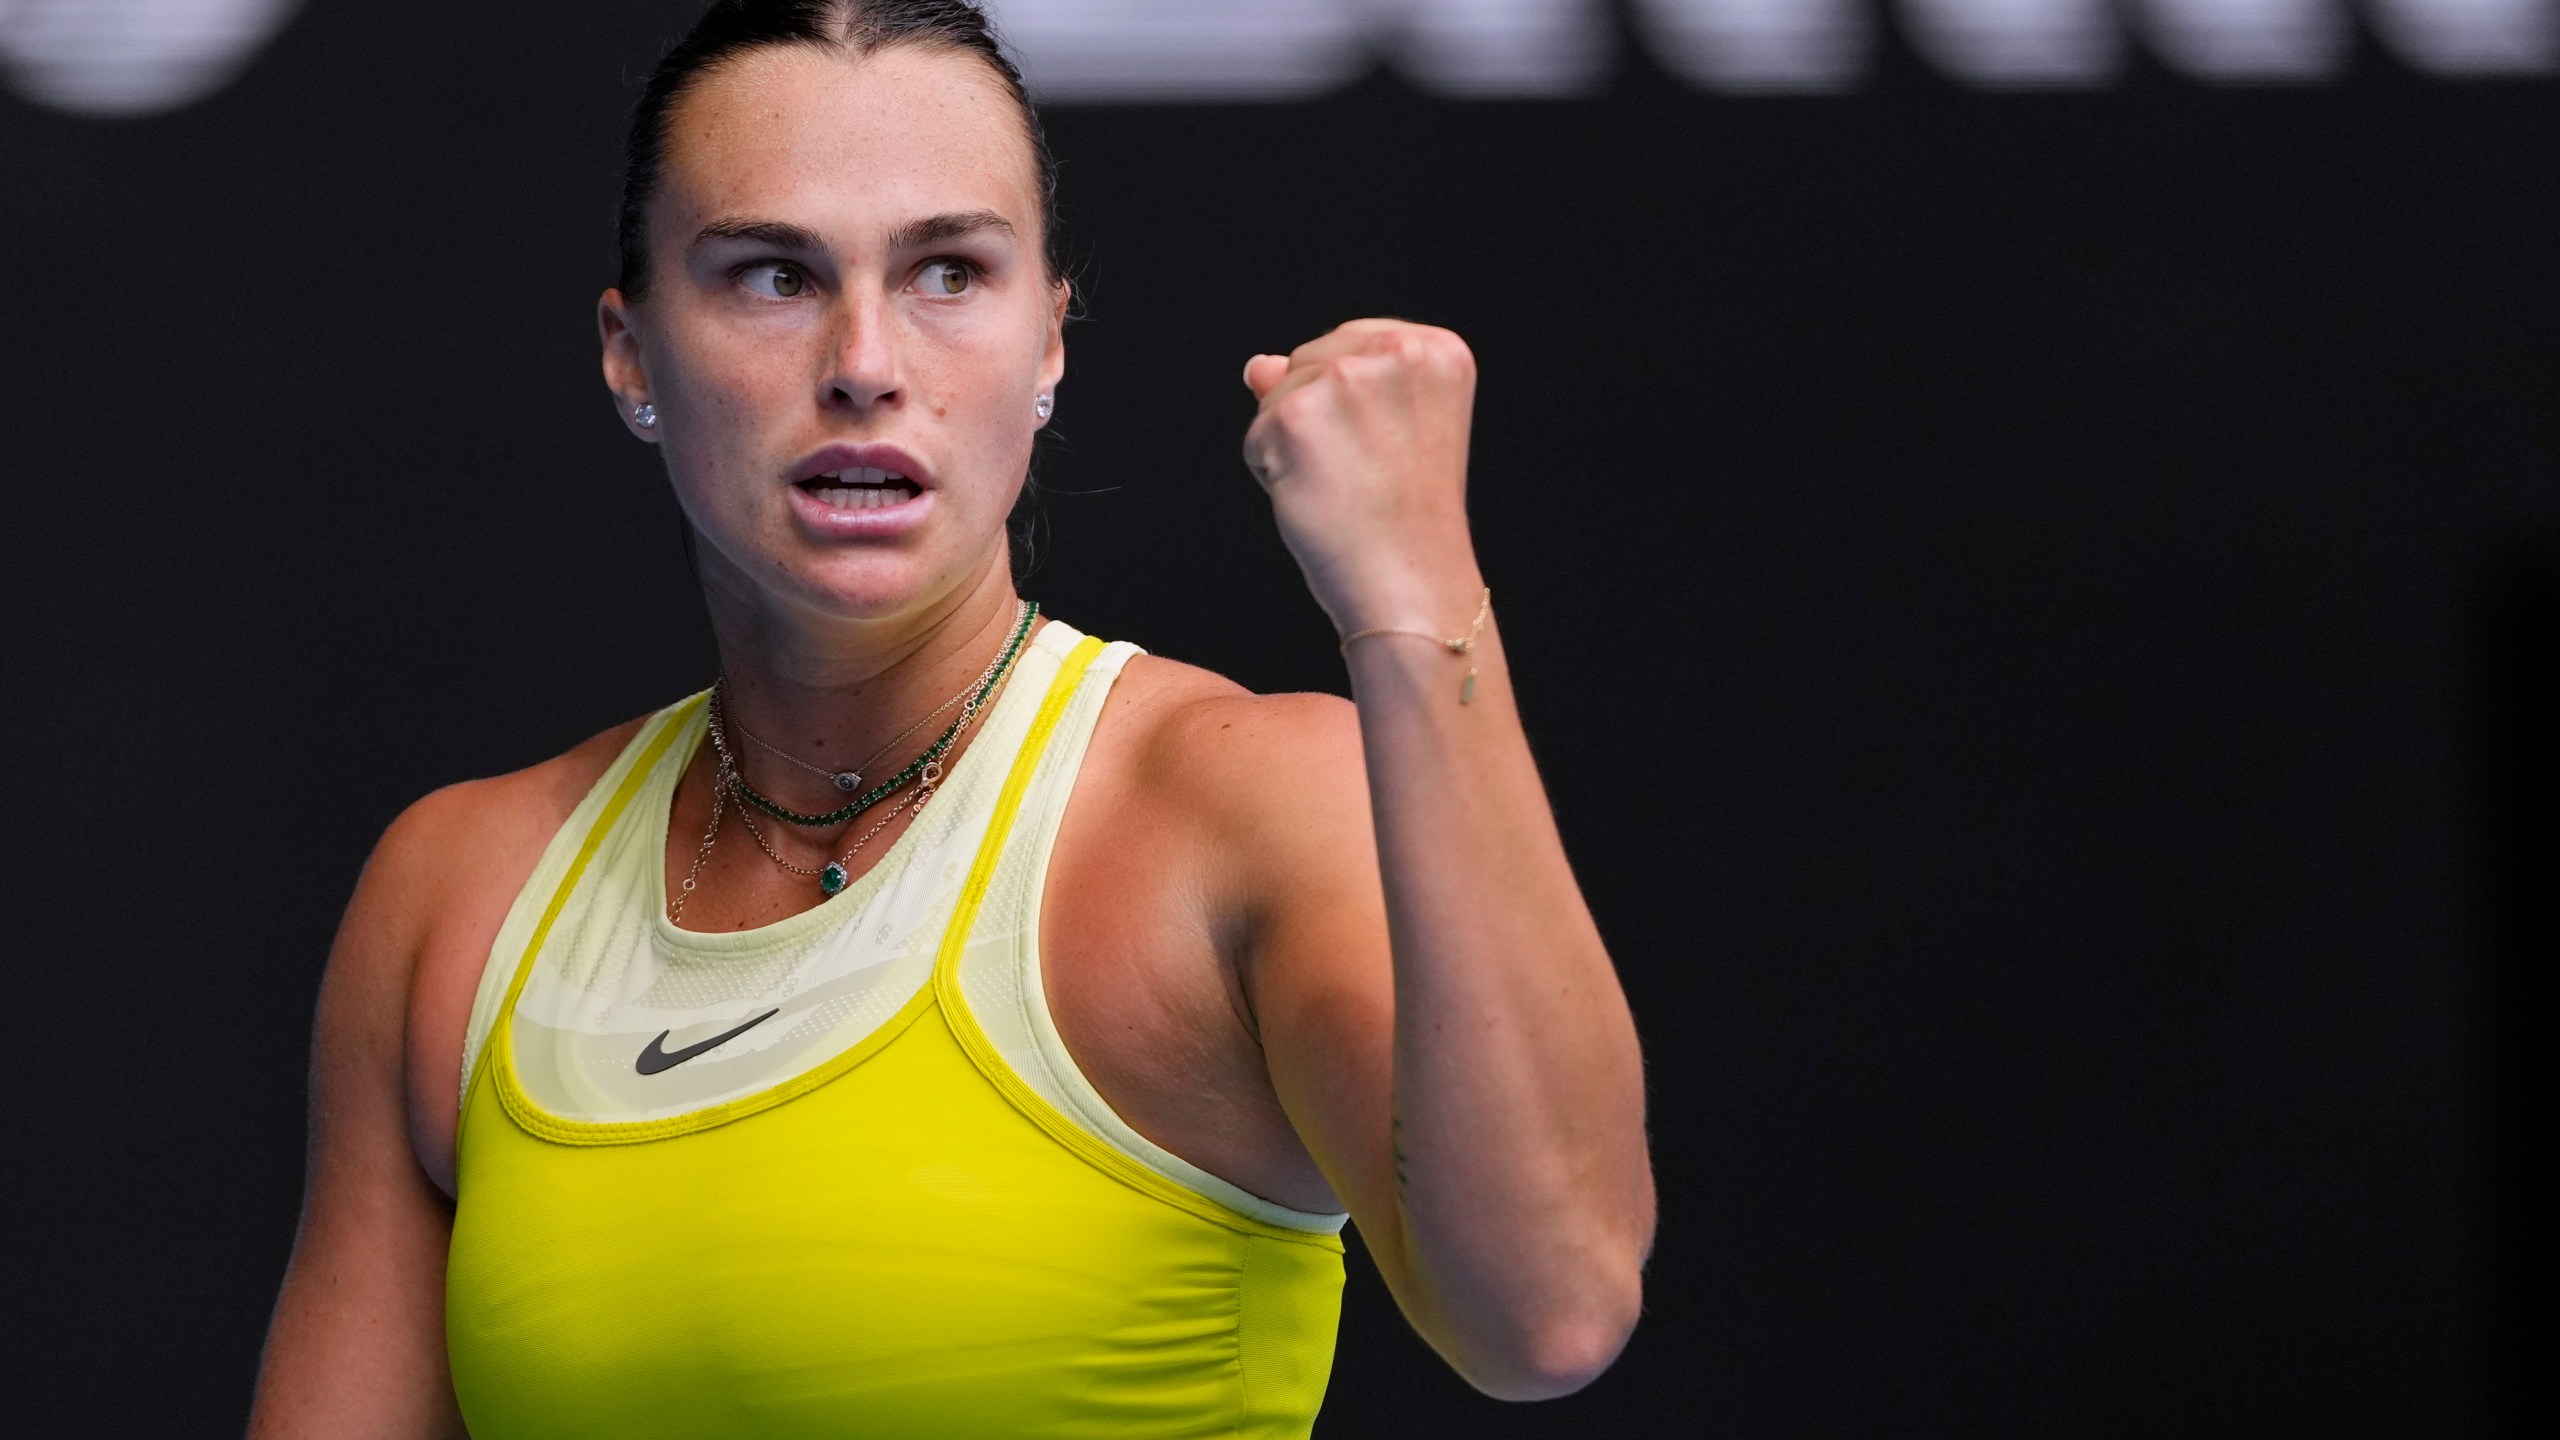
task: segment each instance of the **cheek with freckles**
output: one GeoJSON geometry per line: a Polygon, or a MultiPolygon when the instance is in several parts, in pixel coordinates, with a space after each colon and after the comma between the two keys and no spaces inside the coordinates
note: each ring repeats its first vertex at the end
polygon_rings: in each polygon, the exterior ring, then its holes
{"type": "Polygon", "coordinates": [[[793,371],[807,369],[779,346],[735,346],[715,327],[700,327],[706,334],[676,326],[652,361],[653,384],[673,398],[664,440],[669,471],[683,506],[700,523],[728,531],[750,521],[754,511],[779,499],[781,476],[795,456],[782,453],[789,418],[808,409],[811,386],[793,371]]]}
{"type": "Polygon", "coordinates": [[[1033,430],[1030,392],[1034,381],[1015,353],[947,357],[953,362],[919,378],[923,392],[915,397],[921,414],[938,438],[937,448],[946,465],[940,482],[955,512],[964,511],[976,522],[970,528],[989,532],[1000,528],[1029,465],[1033,430]]]}

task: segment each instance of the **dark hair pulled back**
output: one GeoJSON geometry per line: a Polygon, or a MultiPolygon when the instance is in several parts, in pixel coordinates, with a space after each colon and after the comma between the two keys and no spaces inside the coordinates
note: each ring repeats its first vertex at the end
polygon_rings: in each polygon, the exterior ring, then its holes
{"type": "Polygon", "coordinates": [[[899,44],[938,48],[979,58],[1003,83],[1019,109],[1029,146],[1040,203],[1045,263],[1053,283],[1066,274],[1057,210],[1057,165],[1017,66],[1007,57],[988,17],[970,0],[714,0],[695,26],[659,60],[634,110],[629,128],[617,236],[617,285],[628,298],[641,298],[649,283],[646,210],[661,183],[673,110],[703,76],[747,53],[761,48],[800,45],[841,49],[859,58],[899,44]]]}

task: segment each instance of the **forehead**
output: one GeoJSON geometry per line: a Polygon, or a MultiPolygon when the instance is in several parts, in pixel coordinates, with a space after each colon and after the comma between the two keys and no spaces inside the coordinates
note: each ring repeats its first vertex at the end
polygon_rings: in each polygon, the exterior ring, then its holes
{"type": "Polygon", "coordinates": [[[1039,227],[1030,149],[1019,110],[1001,81],[978,57],[917,44],[887,47],[861,59],[831,47],[792,45],[756,49],[701,77],[672,112],[665,163],[662,218],[689,229],[711,218],[738,215],[789,221],[848,238],[922,216],[985,208],[1006,215],[1027,238],[1039,227]]]}

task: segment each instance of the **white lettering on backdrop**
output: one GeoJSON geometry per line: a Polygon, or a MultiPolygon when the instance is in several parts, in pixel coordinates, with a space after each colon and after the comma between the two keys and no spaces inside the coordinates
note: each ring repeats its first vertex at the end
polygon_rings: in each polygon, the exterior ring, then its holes
{"type": "Polygon", "coordinates": [[[177,108],[207,96],[229,82],[294,13],[300,0],[0,0],[0,69],[14,89],[31,100],[69,112],[105,116],[145,114],[177,108]]]}
{"type": "MultiPolygon", "coordinates": [[[[1429,90],[1470,95],[1561,95],[1587,92],[1605,77],[1612,16],[1597,0],[1005,0],[990,3],[1043,98],[1057,102],[1307,98],[1362,74],[1382,57],[1429,90]]],[[[1715,90],[1844,92],[1866,74],[1877,24],[1896,24],[1940,70],[1968,84],[2002,88],[2102,86],[2120,71],[2128,49],[2123,12],[2142,41],[2173,68],[2211,82],[2301,82],[2335,75],[2350,38],[2351,0],[1634,0],[1635,32],[1667,69],[1715,90]]],[[[2385,44],[2419,70],[2448,76],[2547,73],[2560,66],[2560,0],[2360,0],[2385,44]]]]}
{"type": "Polygon", "coordinates": [[[2422,70],[2447,75],[2549,73],[2560,63],[2560,0],[2370,0],[2375,27],[2396,52],[2422,70]]]}
{"type": "Polygon", "coordinates": [[[1986,86],[2081,86],[2101,83],[2113,76],[2122,62],[2123,40],[2106,0],[1904,0],[1905,24],[1916,47],[1942,70],[1961,79],[1986,86]]]}
{"type": "Polygon", "coordinates": [[[1826,92],[1852,89],[1864,74],[1873,40],[1873,26],[1866,0],[1646,0],[1635,9],[1636,27],[1666,68],[1717,89],[1826,92]]]}
{"type": "MultiPolygon", "coordinates": [[[[2385,45],[2419,72],[2453,77],[2546,74],[2560,68],[2560,0],[1634,0],[1635,35],[1668,70],[1713,90],[1744,92],[1839,92],[1855,89],[1869,71],[1879,25],[1896,25],[1931,63],[1960,82],[1994,88],[2102,86],[2118,73],[2133,38],[2175,69],[2211,83],[2301,83],[2335,76],[2346,53],[2357,8],[2385,45]]],[[[1569,96],[1597,90],[1611,70],[1614,23],[1603,0],[994,0],[990,5],[1044,100],[1062,103],[1279,100],[1323,95],[1385,60],[1426,91],[1459,96],[1569,96]]],[[[23,97],[71,113],[126,117],[176,109],[212,94],[242,70],[298,9],[302,0],[0,0],[0,74],[23,97]]]]}
{"type": "Polygon", "coordinates": [[[2173,67],[2204,79],[2234,81],[2302,81],[2330,76],[2345,56],[2351,29],[2344,9],[2330,0],[2144,0],[2135,16],[2149,47],[2173,67]]]}

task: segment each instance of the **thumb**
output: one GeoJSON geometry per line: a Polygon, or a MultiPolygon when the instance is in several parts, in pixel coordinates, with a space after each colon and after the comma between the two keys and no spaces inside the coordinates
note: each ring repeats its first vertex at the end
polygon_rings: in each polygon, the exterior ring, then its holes
{"type": "Polygon", "coordinates": [[[1280,355],[1257,354],[1249,359],[1243,370],[1244,383],[1258,399],[1266,397],[1288,372],[1288,358],[1280,355]]]}

